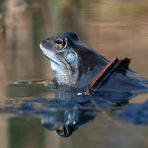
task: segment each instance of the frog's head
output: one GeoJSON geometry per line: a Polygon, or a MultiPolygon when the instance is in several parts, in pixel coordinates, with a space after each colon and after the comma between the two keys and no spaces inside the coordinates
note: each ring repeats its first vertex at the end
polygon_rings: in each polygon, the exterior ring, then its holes
{"type": "Polygon", "coordinates": [[[75,33],[70,32],[66,32],[66,33],[58,35],[57,37],[51,37],[44,40],[40,43],[40,47],[45,56],[49,59],[51,64],[51,68],[55,73],[55,77],[59,85],[63,85],[63,84],[71,86],[74,86],[79,80],[83,74],[90,70],[94,69],[94,68],[97,64],[101,65],[101,66],[106,64],[106,60],[101,56],[97,54],[86,46],[81,43],[78,37],[75,33]]]}

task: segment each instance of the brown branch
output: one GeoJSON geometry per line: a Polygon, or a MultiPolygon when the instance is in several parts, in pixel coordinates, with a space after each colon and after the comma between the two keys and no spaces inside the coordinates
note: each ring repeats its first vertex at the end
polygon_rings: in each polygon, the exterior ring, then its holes
{"type": "Polygon", "coordinates": [[[92,95],[94,94],[94,90],[97,88],[101,87],[104,83],[106,79],[107,80],[112,74],[114,72],[120,69],[128,69],[129,64],[131,60],[127,58],[126,58],[122,60],[117,59],[119,58],[114,58],[113,61],[112,61],[108,64],[107,65],[89,84],[87,87],[87,94],[92,95]]]}

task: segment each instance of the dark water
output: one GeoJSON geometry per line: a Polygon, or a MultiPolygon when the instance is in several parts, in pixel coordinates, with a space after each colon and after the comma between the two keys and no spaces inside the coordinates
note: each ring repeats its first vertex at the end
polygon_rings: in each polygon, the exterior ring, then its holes
{"type": "Polygon", "coordinates": [[[98,1],[94,0],[90,1],[79,0],[81,1],[68,0],[60,1],[49,0],[37,1],[11,0],[6,1],[2,0],[0,8],[0,90],[0,132],[0,148],[44,148],[56,148],[63,147],[61,148],[84,147],[88,148],[109,147],[123,147],[146,148],[148,145],[148,105],[148,94],[144,92],[132,98],[128,104],[116,104],[109,100],[104,99],[103,97],[91,98],[74,90],[70,90],[66,88],[57,89],[52,84],[53,73],[51,71],[48,63],[42,54],[39,48],[39,42],[48,36],[53,36],[59,33],[67,31],[74,31],[80,36],[82,41],[91,46],[110,60],[115,56],[122,57],[128,57],[132,58],[132,62],[130,66],[133,69],[140,75],[148,79],[148,41],[148,21],[147,17],[148,13],[148,4],[146,0],[138,1],[112,1],[114,0],[106,1],[107,0],[98,1]],[[73,134],[68,138],[61,137],[56,133],[55,129],[68,129],[73,134]],[[31,80],[40,80],[35,82],[31,83],[31,80]],[[18,80],[22,83],[13,83],[18,80]],[[42,79],[47,79],[44,81],[39,81],[42,79]]]}

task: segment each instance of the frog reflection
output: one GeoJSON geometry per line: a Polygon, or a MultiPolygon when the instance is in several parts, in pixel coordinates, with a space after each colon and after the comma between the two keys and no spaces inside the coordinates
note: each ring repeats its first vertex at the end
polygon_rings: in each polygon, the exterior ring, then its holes
{"type": "Polygon", "coordinates": [[[113,95],[108,98],[111,92],[107,92],[99,95],[99,93],[97,98],[93,98],[84,94],[82,95],[78,95],[76,94],[80,94],[73,88],[65,86],[62,86],[57,89],[56,90],[56,94],[54,99],[48,103],[48,111],[50,111],[50,115],[49,112],[42,116],[41,120],[41,124],[46,128],[49,130],[55,130],[59,136],[66,137],[68,137],[81,126],[94,119],[95,119],[96,115],[100,115],[98,114],[103,110],[109,109],[111,112],[111,109],[120,105],[123,105],[128,103],[128,101],[124,103],[123,99],[126,95],[126,100],[128,100],[131,98],[132,94],[128,93],[121,93],[117,100],[112,99],[118,94],[112,92],[113,95]]]}
{"type": "Polygon", "coordinates": [[[65,86],[63,86],[56,89],[55,96],[51,101],[47,101],[46,99],[46,106],[48,103],[47,111],[46,109],[47,112],[41,115],[41,124],[46,128],[49,130],[55,130],[59,136],[65,137],[69,137],[75,130],[77,130],[80,125],[82,125],[95,118],[96,110],[94,107],[95,107],[92,103],[92,101],[88,96],[84,95],[77,95],[77,90],[76,90],[73,88],[65,86]]]}
{"type": "Polygon", "coordinates": [[[75,89],[70,87],[60,86],[62,87],[57,87],[59,88],[55,90],[55,97],[49,99],[47,98],[42,98],[27,100],[14,100],[12,105],[10,101],[7,107],[6,105],[4,110],[0,110],[7,113],[19,114],[19,116],[24,117],[36,117],[40,119],[42,124],[46,129],[56,131],[58,135],[63,137],[67,137],[69,136],[81,126],[92,120],[103,110],[110,109],[117,104],[101,95],[96,98],[93,98],[87,95],[83,94],[79,94],[78,90],[75,89]]]}
{"type": "MultiPolygon", "coordinates": [[[[72,135],[74,131],[78,130],[80,126],[82,126],[87,123],[93,120],[97,116],[99,116],[102,111],[104,112],[109,111],[107,112],[113,113],[112,116],[123,117],[123,120],[136,121],[140,121],[143,123],[147,123],[148,119],[145,115],[146,115],[148,110],[147,103],[138,107],[138,114],[134,113],[135,109],[125,109],[121,116],[118,111],[125,107],[124,106],[128,105],[128,101],[136,95],[130,92],[115,92],[115,90],[111,91],[106,90],[98,92],[97,97],[93,97],[79,92],[79,88],[78,90],[74,88],[66,86],[62,86],[55,89],[55,96],[51,99],[45,98],[41,98],[28,100],[24,100],[20,99],[12,100],[12,104],[10,101],[3,109],[0,108],[1,113],[13,113],[18,114],[22,117],[36,117],[40,119],[42,124],[46,129],[56,131],[59,136],[64,137],[68,137],[72,135]]],[[[50,96],[50,91],[49,94],[50,96]]]]}
{"type": "Polygon", "coordinates": [[[63,137],[67,137],[71,136],[71,135],[74,131],[78,129],[78,127],[86,123],[95,118],[96,111],[95,109],[90,107],[91,103],[90,100],[85,100],[87,101],[83,101],[83,102],[81,105],[75,102],[71,103],[70,101],[61,103],[61,105],[58,109],[56,113],[54,113],[54,116],[49,115],[45,116],[42,116],[41,120],[41,124],[46,128],[49,130],[55,130],[58,135],[63,137]],[[60,111],[60,107],[64,108],[63,109],[63,110],[60,111]],[[82,107],[83,105],[83,109],[81,109],[82,107]]]}

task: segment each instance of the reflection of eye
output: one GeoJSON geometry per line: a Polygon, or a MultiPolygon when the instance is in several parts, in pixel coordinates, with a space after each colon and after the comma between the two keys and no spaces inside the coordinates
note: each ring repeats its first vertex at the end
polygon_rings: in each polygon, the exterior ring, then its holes
{"type": "Polygon", "coordinates": [[[57,38],[55,41],[55,48],[60,49],[64,48],[65,47],[66,47],[67,42],[65,42],[67,41],[61,38],[57,38]]]}
{"type": "Polygon", "coordinates": [[[60,128],[56,130],[59,135],[62,136],[65,134],[64,128],[62,128],[64,129],[60,128]]]}
{"type": "Polygon", "coordinates": [[[68,137],[72,134],[73,130],[73,128],[68,126],[63,126],[65,127],[62,127],[56,130],[57,134],[60,136],[64,137],[68,137]]]}

